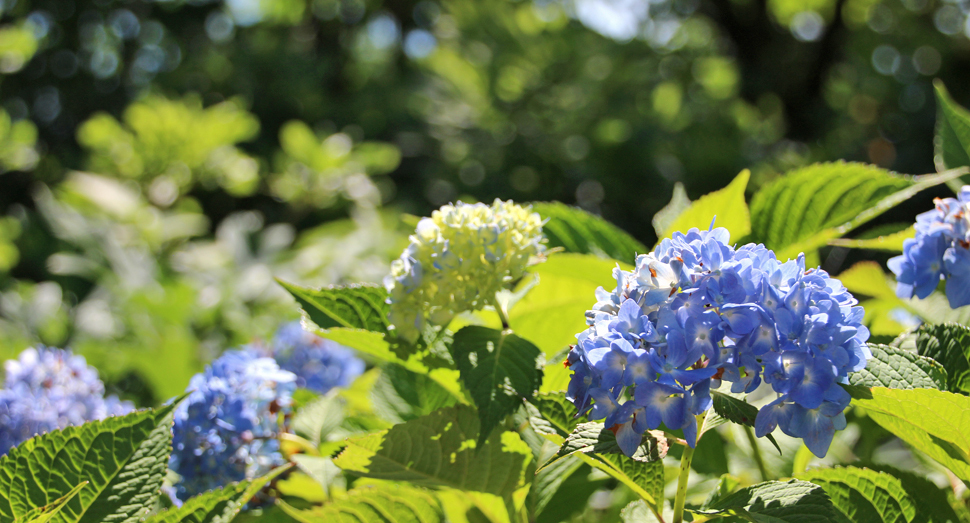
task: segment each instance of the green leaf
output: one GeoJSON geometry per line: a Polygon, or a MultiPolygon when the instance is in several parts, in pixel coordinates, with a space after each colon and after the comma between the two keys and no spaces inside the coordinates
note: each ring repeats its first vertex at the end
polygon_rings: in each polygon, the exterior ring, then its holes
{"type": "Polygon", "coordinates": [[[949,469],[958,477],[970,482],[970,397],[932,389],[914,389],[908,390],[877,387],[870,389],[850,386],[846,388],[852,396],[852,404],[863,409],[878,424],[916,449],[925,453],[949,469]]]}
{"type": "Polygon", "coordinates": [[[681,214],[690,206],[691,202],[688,197],[682,183],[678,182],[674,186],[672,196],[670,202],[654,215],[652,219],[652,224],[658,238],[663,238],[665,234],[670,228],[681,214]]]}
{"type": "Polygon", "coordinates": [[[564,482],[573,474],[586,466],[578,459],[569,456],[569,458],[558,460],[551,465],[536,473],[532,486],[532,490],[535,496],[535,504],[534,511],[538,514],[543,512],[564,482]]]}
{"type": "Polygon", "coordinates": [[[317,398],[300,409],[293,417],[291,425],[294,433],[317,445],[324,441],[328,435],[340,426],[343,420],[343,406],[335,392],[317,398]]]}
{"type": "Polygon", "coordinates": [[[902,252],[904,240],[915,237],[915,228],[911,226],[898,232],[878,236],[874,238],[862,239],[833,239],[828,242],[829,245],[835,246],[893,252],[896,253],[902,252]]]}
{"type": "Polygon", "coordinates": [[[755,216],[755,224],[751,240],[764,243],[768,248],[776,250],[778,258],[782,260],[796,257],[801,253],[814,253],[834,239],[845,235],[926,189],[958,178],[969,171],[965,168],[925,176],[905,177],[864,164],[838,162],[812,165],[792,172],[762,189],[752,201],[752,212],[755,216]]]}
{"type": "Polygon", "coordinates": [[[49,504],[32,510],[26,514],[14,520],[14,523],[47,523],[53,520],[63,507],[80,492],[83,488],[87,486],[88,482],[84,481],[60,498],[49,504]]]}
{"type": "Polygon", "coordinates": [[[386,302],[387,292],[382,286],[370,284],[355,284],[344,286],[334,286],[317,289],[306,288],[277,280],[297,301],[313,322],[323,329],[338,327],[360,329],[382,333],[387,331],[389,306],[386,302]]]}
{"type": "Polygon", "coordinates": [[[932,359],[917,354],[913,352],[885,345],[868,344],[873,357],[868,360],[866,368],[849,375],[849,384],[867,387],[884,387],[896,389],[908,389],[923,388],[946,389],[947,383],[947,373],[941,365],[932,359]]]}
{"type": "Polygon", "coordinates": [[[70,493],[78,484],[87,481],[87,485],[52,518],[57,522],[100,522],[104,520],[134,522],[143,517],[154,504],[167,468],[172,436],[171,429],[173,404],[157,409],[140,411],[51,432],[23,442],[0,459],[0,520],[17,519],[37,507],[45,506],[70,493]]]}
{"type": "Polygon", "coordinates": [[[568,400],[562,392],[536,394],[529,401],[536,409],[537,416],[530,417],[530,423],[535,431],[541,434],[558,434],[561,438],[565,438],[571,434],[582,419],[576,416],[577,410],[572,401],[568,400]]]}
{"type": "MultiPolygon", "coordinates": [[[[615,434],[604,426],[602,422],[585,422],[577,425],[573,432],[566,438],[553,460],[542,465],[538,470],[542,469],[551,465],[562,458],[578,453],[613,454],[623,454],[617,443],[615,434]]],[[[647,431],[643,435],[639,446],[631,458],[636,461],[645,462],[651,462],[661,460],[666,456],[668,449],[668,443],[663,431],[647,431]]]]}
{"type": "Polygon", "coordinates": [[[466,401],[458,383],[458,372],[454,370],[445,368],[429,368],[422,359],[422,354],[409,354],[405,360],[394,352],[386,339],[385,334],[366,330],[342,328],[323,329],[314,332],[319,336],[333,341],[356,350],[366,357],[371,357],[385,363],[397,364],[412,372],[428,376],[450,392],[459,401],[466,401]]]}
{"type": "Polygon", "coordinates": [[[478,443],[483,442],[499,422],[521,406],[523,398],[530,399],[541,383],[544,360],[538,347],[509,331],[500,331],[478,326],[467,326],[458,331],[455,335],[451,350],[462,380],[478,408],[481,430],[478,443]]]}
{"type": "Polygon", "coordinates": [[[350,473],[373,478],[412,482],[416,484],[442,486],[508,496],[522,484],[525,467],[531,457],[531,451],[515,432],[496,432],[482,446],[476,443],[479,432],[479,421],[474,409],[462,405],[437,411],[427,416],[395,426],[388,430],[348,440],[347,446],[333,462],[350,473]]]}
{"type": "Polygon", "coordinates": [[[290,458],[297,467],[308,476],[317,482],[326,494],[330,493],[331,484],[341,473],[340,469],[333,464],[333,460],[329,457],[311,456],[304,454],[294,454],[290,458]]]}
{"type": "MultiPolygon", "coordinates": [[[[509,323],[516,334],[534,343],[549,357],[556,355],[576,341],[575,334],[587,329],[585,312],[596,303],[595,292],[600,285],[609,291],[616,287],[616,280],[612,275],[616,262],[589,255],[571,254],[554,254],[545,262],[530,270],[540,277],[539,284],[515,305],[510,312],[509,323]]],[[[619,264],[625,270],[632,270],[629,265],[619,264]]]]}
{"type": "Polygon", "coordinates": [[[650,505],[656,506],[662,504],[665,482],[665,473],[664,466],[661,460],[647,462],[635,460],[620,453],[606,454],[596,454],[576,453],[575,456],[589,465],[602,471],[624,484],[650,505]]]}
{"type": "Polygon", "coordinates": [[[249,481],[243,481],[231,484],[221,488],[209,491],[189,499],[180,507],[168,509],[148,518],[144,523],[227,523],[233,519],[250,499],[271,481],[291,467],[287,465],[278,468],[259,478],[249,481]]]}
{"type": "Polygon", "coordinates": [[[829,497],[821,487],[808,482],[793,479],[785,482],[771,481],[758,484],[740,490],[715,502],[706,510],[695,511],[704,515],[739,515],[750,521],[770,523],[829,523],[835,519],[837,513],[829,497]]]}
{"type": "Polygon", "coordinates": [[[623,523],[659,523],[659,521],[651,510],[649,506],[643,499],[630,502],[620,511],[620,518],[623,523]]]}
{"type": "Polygon", "coordinates": [[[934,360],[946,369],[947,377],[946,390],[965,393],[970,392],[970,327],[954,323],[924,324],[917,331],[916,349],[920,355],[934,360]]]}
{"type": "Polygon", "coordinates": [[[645,253],[648,249],[640,242],[624,231],[600,217],[591,214],[581,209],[556,202],[538,202],[532,204],[532,209],[548,221],[543,226],[543,232],[547,239],[549,247],[561,247],[567,252],[602,256],[628,263],[634,259],[636,254],[645,253]]]}
{"type": "Polygon", "coordinates": [[[376,485],[367,485],[356,488],[348,492],[346,497],[322,506],[300,511],[284,503],[280,505],[289,516],[301,523],[337,522],[366,523],[434,523],[445,521],[440,505],[434,496],[425,490],[409,486],[382,482],[376,485]]]}
{"type": "MultiPolygon", "coordinates": [[[[754,427],[758,412],[757,408],[749,404],[742,398],[718,391],[711,391],[712,401],[715,416],[709,413],[702,428],[703,433],[722,424],[726,421],[745,426],[754,427]]],[[[780,454],[782,452],[773,435],[769,434],[765,437],[773,444],[780,454]]]]}
{"type": "Polygon", "coordinates": [[[908,523],[916,516],[916,506],[899,480],[888,474],[863,468],[848,467],[814,469],[799,475],[799,479],[809,481],[822,487],[831,499],[833,504],[845,517],[840,519],[847,522],[866,521],[879,521],[887,523],[908,523]]]}
{"type": "Polygon", "coordinates": [[[751,231],[751,219],[748,207],[745,201],[745,192],[750,176],[750,171],[746,169],[739,174],[732,182],[722,189],[709,193],[692,202],[688,208],[680,214],[666,230],[661,239],[670,237],[674,232],[685,232],[691,228],[695,227],[701,230],[707,230],[716,216],[715,227],[724,227],[731,233],[731,237],[737,240],[747,236],[751,231]]]}
{"type": "Polygon", "coordinates": [[[951,98],[942,81],[936,80],[934,84],[936,94],[937,110],[936,135],[934,141],[935,156],[934,161],[939,171],[951,168],[970,165],[970,112],[960,106],[951,98]]]}
{"type": "Polygon", "coordinates": [[[902,471],[886,465],[877,465],[869,464],[867,468],[886,473],[900,481],[903,487],[916,507],[916,514],[912,521],[916,523],[936,523],[957,522],[961,521],[950,502],[947,491],[940,488],[930,480],[907,471],[902,471]]]}
{"type": "Polygon", "coordinates": [[[391,364],[385,366],[370,392],[370,396],[374,411],[379,417],[392,423],[402,423],[429,414],[441,408],[452,406],[456,403],[456,398],[446,389],[428,376],[412,372],[398,365],[391,364]]]}
{"type": "Polygon", "coordinates": [[[751,202],[752,224],[752,241],[764,243],[768,248],[778,251],[812,236],[825,229],[840,225],[890,195],[913,184],[911,180],[870,165],[858,163],[846,163],[840,162],[814,164],[791,171],[765,186],[754,195],[751,202]]]}

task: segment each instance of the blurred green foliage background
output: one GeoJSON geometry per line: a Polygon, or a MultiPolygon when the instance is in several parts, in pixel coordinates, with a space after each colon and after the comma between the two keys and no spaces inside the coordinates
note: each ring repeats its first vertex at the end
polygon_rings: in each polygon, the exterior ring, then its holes
{"type": "Polygon", "coordinates": [[[309,285],[380,280],[413,226],[400,220],[400,212],[422,215],[452,200],[558,200],[600,214],[650,245],[657,239],[650,218],[672,199],[693,198],[727,184],[744,167],[752,170],[749,193],[786,170],[818,160],[861,160],[910,174],[934,172],[932,78],[942,78],[958,103],[970,103],[970,2],[945,0],[216,0],[0,0],[0,357],[9,357],[30,344],[70,345],[102,370],[112,388],[145,405],[181,392],[192,373],[225,348],[269,335],[281,321],[296,317],[298,311],[273,278],[309,285]]]}

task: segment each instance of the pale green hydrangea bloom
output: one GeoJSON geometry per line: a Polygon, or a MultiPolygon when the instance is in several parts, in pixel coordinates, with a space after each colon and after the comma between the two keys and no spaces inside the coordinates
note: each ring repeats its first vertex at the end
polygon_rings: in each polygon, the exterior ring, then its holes
{"type": "Polygon", "coordinates": [[[390,319],[398,337],[415,342],[427,322],[436,325],[446,325],[456,313],[478,310],[494,303],[496,292],[504,288],[512,281],[522,276],[531,258],[543,253],[542,217],[529,208],[496,199],[491,206],[482,203],[446,205],[420,221],[402,256],[391,264],[391,274],[384,279],[391,306],[390,319]]]}

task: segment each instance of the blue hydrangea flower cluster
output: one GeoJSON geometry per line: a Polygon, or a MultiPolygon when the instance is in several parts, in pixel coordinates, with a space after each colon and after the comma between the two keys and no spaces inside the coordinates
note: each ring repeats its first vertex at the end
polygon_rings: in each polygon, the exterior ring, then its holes
{"type": "Polygon", "coordinates": [[[303,329],[299,320],[282,325],[274,337],[272,344],[273,356],[283,370],[295,373],[297,386],[322,394],[334,387],[346,387],[365,370],[365,363],[357,357],[353,351],[330,340],[326,340],[303,329]]]}
{"type": "Polygon", "coordinates": [[[897,278],[896,294],[902,298],[910,298],[914,295],[921,299],[926,298],[936,289],[942,279],[946,280],[945,292],[951,307],[955,308],[970,304],[970,185],[963,186],[957,198],[935,199],[935,209],[919,214],[915,224],[915,237],[904,241],[903,254],[889,260],[888,265],[897,278]]]}
{"type": "Polygon", "coordinates": [[[283,463],[278,436],[282,431],[282,419],[289,414],[296,376],[292,373],[281,369],[272,358],[259,357],[253,350],[229,350],[191,380],[187,390],[191,393],[175,410],[173,449],[169,467],[181,477],[174,489],[174,497],[183,501],[202,492],[236,481],[256,477],[283,463]]]}
{"type": "Polygon", "coordinates": [[[6,377],[3,388],[0,392],[0,455],[6,454],[12,447],[38,434],[112,416],[125,414],[132,411],[134,407],[130,402],[120,400],[115,396],[104,397],[104,384],[99,380],[97,370],[87,365],[85,359],[66,350],[41,346],[24,350],[17,359],[5,361],[6,377]]]}
{"type": "Polygon", "coordinates": [[[865,343],[870,333],[862,324],[863,310],[840,282],[819,269],[805,269],[804,256],[782,263],[762,245],[749,244],[736,249],[729,244],[729,231],[719,228],[706,231],[692,230],[665,240],[651,253],[637,257],[635,271],[613,270],[618,286],[611,292],[597,289],[597,302],[587,314],[588,329],[577,335],[578,340],[565,362],[573,372],[567,396],[593,420],[602,419],[616,434],[620,448],[629,456],[636,450],[643,432],[665,425],[670,430],[681,429],[690,446],[696,444],[696,416],[712,407],[711,389],[729,381],[732,393],[751,392],[763,382],[772,387],[779,397],[759,411],[755,426],[759,438],[779,427],[788,435],[802,438],[815,455],[825,456],[835,431],[846,427],[843,411],[851,398],[838,383],[846,383],[848,373],[863,369],[871,355],[865,343]]]}

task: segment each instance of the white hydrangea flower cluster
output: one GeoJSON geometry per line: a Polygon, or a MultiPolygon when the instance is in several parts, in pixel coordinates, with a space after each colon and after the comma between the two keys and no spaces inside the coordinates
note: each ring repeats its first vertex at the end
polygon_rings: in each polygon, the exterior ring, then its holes
{"type": "Polygon", "coordinates": [[[491,206],[482,203],[446,205],[420,221],[401,257],[392,263],[391,272],[383,281],[389,293],[388,302],[391,306],[390,319],[397,336],[411,342],[416,342],[427,321],[435,325],[446,325],[456,313],[478,310],[493,303],[497,292],[522,275],[531,258],[543,252],[542,217],[529,208],[496,199],[491,206]]]}

